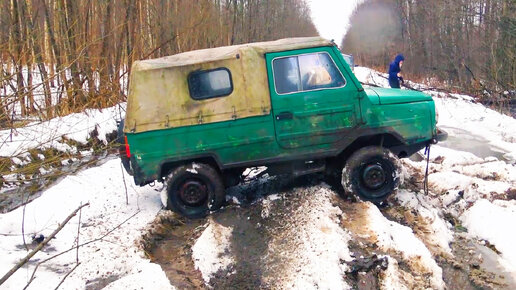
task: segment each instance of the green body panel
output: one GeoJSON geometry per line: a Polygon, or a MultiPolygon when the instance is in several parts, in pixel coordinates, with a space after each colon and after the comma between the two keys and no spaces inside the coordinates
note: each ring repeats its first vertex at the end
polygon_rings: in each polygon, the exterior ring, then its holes
{"type": "Polygon", "coordinates": [[[372,105],[365,113],[365,119],[368,127],[373,128],[381,127],[385,128],[389,128],[393,131],[402,136],[407,144],[411,144],[420,142],[430,139],[435,131],[435,124],[431,115],[434,110],[434,105],[433,101],[425,101],[427,102],[409,103],[390,105],[372,105]]]}
{"type": "Polygon", "coordinates": [[[268,158],[277,154],[278,150],[274,137],[274,130],[270,115],[214,123],[161,130],[132,134],[127,134],[128,141],[131,147],[131,153],[135,158],[146,176],[157,175],[163,162],[181,159],[186,156],[194,156],[199,157],[210,156],[214,157],[222,164],[234,163],[243,160],[268,158]]]}
{"type": "Polygon", "coordinates": [[[132,156],[132,164],[138,168],[135,178],[140,185],[160,178],[162,166],[168,162],[195,160],[196,158],[212,157],[222,169],[241,166],[251,166],[289,160],[311,160],[319,158],[335,156],[341,152],[358,137],[370,134],[392,133],[402,138],[401,142],[407,145],[429,141],[436,134],[435,119],[435,106],[430,96],[405,90],[383,89],[370,89],[364,90],[336,47],[319,47],[269,53],[265,54],[265,63],[268,76],[268,82],[271,101],[271,110],[266,114],[224,121],[141,132],[125,132],[132,156]],[[329,54],[346,80],[346,86],[335,89],[326,89],[282,95],[278,95],[275,89],[271,65],[273,58],[310,53],[312,52],[325,52],[329,54]],[[278,120],[278,115],[285,112],[292,112],[292,119],[278,120]]]}
{"type": "Polygon", "coordinates": [[[385,105],[390,104],[396,104],[416,102],[429,101],[433,100],[430,96],[418,91],[406,90],[395,89],[383,88],[372,88],[367,90],[368,96],[372,99],[376,95],[378,98],[379,104],[385,105]]]}
{"type": "Polygon", "coordinates": [[[289,149],[292,154],[296,154],[296,148],[334,143],[347,134],[341,134],[354,129],[357,124],[356,117],[356,112],[360,110],[358,103],[358,88],[350,79],[349,75],[344,69],[336,53],[334,47],[309,49],[266,54],[266,64],[271,64],[274,59],[297,54],[301,55],[316,52],[325,52],[330,55],[341,72],[346,82],[345,87],[330,89],[323,89],[285,94],[278,94],[275,89],[272,66],[268,65],[269,85],[273,110],[277,141],[282,148],[289,149]],[[290,113],[293,119],[279,119],[280,114],[290,113]]]}

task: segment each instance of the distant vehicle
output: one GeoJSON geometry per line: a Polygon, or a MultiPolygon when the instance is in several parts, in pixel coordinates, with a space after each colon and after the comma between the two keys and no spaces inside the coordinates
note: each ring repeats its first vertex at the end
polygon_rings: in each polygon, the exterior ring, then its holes
{"type": "Polygon", "coordinates": [[[444,139],[447,135],[437,130],[434,102],[431,97],[421,92],[378,88],[364,89],[333,42],[318,38],[294,38],[193,51],[151,60],[136,61],[132,66],[126,118],[120,125],[119,136],[122,144],[120,151],[124,167],[134,178],[136,184],[142,186],[156,180],[165,183],[168,197],[167,207],[190,218],[200,217],[220,208],[225,200],[225,188],[239,183],[246,167],[267,166],[269,175],[290,173],[295,176],[318,172],[339,175],[346,191],[356,194],[359,198],[377,203],[386,199],[399,185],[399,158],[409,156],[431,143],[444,139]]]}
{"type": "Polygon", "coordinates": [[[353,72],[354,70],[355,65],[354,63],[354,59],[353,55],[343,54],[342,55],[344,59],[351,69],[353,72]]]}

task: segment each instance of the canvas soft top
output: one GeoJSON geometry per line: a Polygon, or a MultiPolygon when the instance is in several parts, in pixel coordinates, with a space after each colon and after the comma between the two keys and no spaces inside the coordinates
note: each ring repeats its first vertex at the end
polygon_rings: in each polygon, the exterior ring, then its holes
{"type": "Polygon", "coordinates": [[[305,48],[325,46],[331,46],[335,43],[320,37],[300,37],[298,38],[289,38],[272,41],[243,44],[205,49],[190,51],[170,56],[163,57],[155,59],[145,60],[135,62],[135,67],[132,69],[141,70],[159,69],[173,67],[185,66],[233,58],[243,49],[252,48],[260,54],[264,54],[270,52],[284,51],[305,48]]]}
{"type": "Polygon", "coordinates": [[[334,46],[333,42],[317,37],[295,38],[214,48],[192,51],[156,59],[137,61],[132,66],[125,126],[124,133],[138,133],[173,128],[205,124],[258,116],[268,115],[271,109],[265,53],[328,46],[334,46]],[[233,90],[230,95],[200,100],[191,99],[187,80],[190,73],[196,71],[211,70],[223,67],[231,72],[233,90]]]}

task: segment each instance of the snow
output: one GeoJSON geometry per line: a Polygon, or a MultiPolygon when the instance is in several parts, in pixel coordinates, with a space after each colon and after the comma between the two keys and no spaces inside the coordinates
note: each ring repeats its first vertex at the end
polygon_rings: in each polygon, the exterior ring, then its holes
{"type": "MultiPolygon", "coordinates": [[[[323,187],[318,189],[308,196],[307,202],[302,204],[293,215],[300,222],[288,229],[289,242],[296,246],[296,250],[288,253],[291,260],[285,267],[285,271],[279,288],[310,289],[345,289],[350,288],[343,279],[347,266],[342,261],[352,261],[348,247],[348,243],[351,238],[350,234],[340,227],[337,216],[342,215],[342,210],[332,205],[331,197],[334,193],[323,187]]],[[[269,255],[274,255],[282,250],[283,237],[279,237],[269,243],[269,255]]]]}
{"type": "Polygon", "coordinates": [[[480,199],[461,216],[461,220],[467,229],[469,234],[481,239],[487,240],[496,247],[497,250],[501,252],[501,256],[507,269],[513,273],[513,277],[516,278],[516,246],[516,232],[512,229],[513,224],[516,220],[516,200],[508,201],[498,200],[491,202],[485,199],[480,199]]]}
{"type": "Polygon", "coordinates": [[[502,115],[493,110],[487,108],[481,104],[472,102],[462,98],[434,98],[437,107],[440,115],[439,122],[446,125],[446,127],[459,128],[466,131],[480,136],[489,141],[490,145],[500,149],[508,153],[507,157],[513,161],[516,156],[516,120],[509,116],[502,115]]]}
{"type": "Polygon", "coordinates": [[[125,111],[125,104],[100,110],[96,109],[88,109],[81,113],[76,113],[42,122],[33,122],[21,128],[9,129],[0,130],[0,156],[5,157],[11,157],[26,153],[29,149],[36,148],[42,149],[49,148],[54,148],[60,151],[73,151],[73,148],[64,142],[61,138],[65,137],[80,143],[85,144],[92,131],[97,130],[99,140],[107,145],[106,135],[116,130],[117,128],[116,120],[120,119],[120,110],[125,111]]]}
{"type": "MultiPolygon", "coordinates": [[[[433,96],[439,116],[439,125],[449,133],[450,141],[431,146],[429,183],[432,191],[428,196],[406,190],[400,190],[395,197],[403,206],[416,210],[428,225],[432,237],[426,237],[425,243],[435,245],[450,255],[449,243],[455,239],[450,226],[443,218],[444,213],[451,214],[460,220],[467,229],[470,237],[489,241],[502,253],[500,263],[510,273],[516,274],[516,247],[516,235],[508,229],[511,221],[516,221],[516,201],[499,200],[508,190],[516,188],[516,119],[498,113],[478,103],[470,96],[431,91],[424,91],[433,96]],[[460,150],[450,143],[454,138],[462,142],[460,150]],[[476,147],[480,147],[484,154],[492,156],[483,158],[476,147]]],[[[377,223],[383,245],[399,249],[405,255],[424,253],[423,258],[428,269],[435,268],[433,261],[420,242],[416,241],[408,228],[404,228],[384,219],[382,215],[373,208],[373,220],[377,223]],[[384,232],[389,226],[398,230],[384,232]]],[[[388,87],[386,75],[367,68],[357,67],[355,73],[361,82],[388,87]]],[[[389,262],[389,268],[384,272],[383,287],[400,289],[402,272],[389,262]]],[[[425,162],[414,162],[406,159],[403,164],[417,168],[424,172],[425,162]]],[[[439,279],[433,275],[434,287],[441,287],[439,279]]],[[[425,89],[426,85],[410,83],[414,87],[425,89]]]]}
{"type": "Polygon", "coordinates": [[[142,262],[137,266],[138,268],[133,270],[134,274],[130,274],[123,277],[109,284],[102,289],[108,290],[127,289],[158,289],[162,290],[171,289],[175,289],[168,281],[159,265],[152,263],[146,263],[142,262]]]}
{"type": "MultiPolygon", "coordinates": [[[[82,209],[80,224],[80,243],[91,241],[101,237],[109,231],[115,229],[112,233],[99,241],[80,247],[78,254],[80,265],[64,282],[63,289],[82,288],[96,281],[106,281],[123,278],[119,285],[126,285],[138,281],[152,271],[152,283],[161,289],[169,288],[170,283],[162,271],[149,264],[136,244],[140,237],[142,231],[161,209],[159,195],[150,187],[137,187],[128,183],[128,193],[129,205],[125,204],[125,191],[122,179],[122,172],[119,160],[115,159],[106,162],[100,166],[88,169],[67,177],[42,193],[41,197],[28,204],[25,209],[25,228],[26,240],[30,243],[30,235],[42,234],[47,237],[75,208],[89,201],[90,205],[82,209]]],[[[23,208],[19,208],[11,212],[0,215],[0,234],[2,241],[0,248],[1,259],[0,272],[5,273],[21,258],[27,254],[21,236],[23,208]]],[[[37,262],[74,247],[80,219],[76,215],[46,247],[32,258],[32,262],[15,273],[2,287],[9,289],[18,289],[26,284],[37,262]]],[[[28,289],[39,289],[57,286],[61,278],[75,266],[76,251],[74,250],[42,264],[36,272],[36,278],[28,289]]],[[[126,175],[126,180],[130,180],[130,176],[126,175]]],[[[141,281],[134,285],[141,285],[141,281]]]]}
{"type": "Polygon", "coordinates": [[[370,203],[368,203],[368,209],[369,227],[377,235],[377,242],[380,247],[386,250],[392,249],[401,253],[406,260],[416,264],[420,263],[421,266],[430,274],[432,286],[438,289],[444,289],[445,287],[442,277],[442,269],[437,265],[430,252],[423,243],[422,241],[417,238],[409,227],[390,221],[384,217],[377,207],[370,203]]]}
{"type": "MultiPolygon", "coordinates": [[[[273,285],[278,288],[311,289],[349,289],[344,279],[347,266],[343,261],[352,261],[348,247],[348,242],[352,237],[339,224],[339,218],[342,214],[341,210],[332,204],[332,199],[336,195],[323,185],[321,185],[296,190],[296,194],[301,194],[303,198],[299,205],[285,216],[278,216],[291,209],[285,209],[283,202],[286,197],[277,193],[262,199],[262,210],[267,210],[266,214],[262,213],[262,222],[267,223],[268,218],[285,225],[264,230],[270,231],[271,239],[267,241],[267,250],[260,262],[265,272],[262,280],[268,285],[273,285]]],[[[210,218],[208,226],[192,248],[195,265],[201,272],[204,279],[207,283],[216,271],[227,269],[234,261],[231,243],[232,229],[221,225],[210,218]]],[[[250,223],[255,223],[257,227],[265,226],[251,219],[250,223]]]]}
{"type": "Polygon", "coordinates": [[[230,240],[232,232],[232,228],[224,226],[213,221],[211,221],[200,237],[192,248],[193,253],[192,257],[195,263],[195,267],[201,271],[204,281],[208,283],[213,275],[220,270],[226,269],[234,260],[229,252],[230,240]]]}
{"type": "Polygon", "coordinates": [[[413,192],[406,190],[400,190],[396,195],[397,198],[403,206],[416,210],[420,217],[426,221],[429,232],[430,231],[429,235],[425,236],[425,240],[430,244],[438,247],[444,254],[452,255],[451,249],[449,245],[454,239],[450,224],[444,221],[441,211],[423,197],[419,197],[413,192]]]}
{"type": "Polygon", "coordinates": [[[386,270],[382,273],[382,277],[381,282],[382,289],[394,289],[401,290],[410,289],[401,281],[404,280],[401,276],[401,271],[398,266],[397,260],[387,255],[388,261],[388,266],[386,270]]]}
{"type": "MultiPolygon", "coordinates": [[[[433,288],[444,288],[442,270],[436,263],[436,256],[453,256],[450,246],[456,235],[445,215],[451,215],[468,230],[464,235],[481,245],[488,242],[500,252],[499,263],[516,279],[516,236],[510,227],[516,219],[516,200],[508,200],[507,193],[516,188],[516,120],[500,114],[477,103],[469,96],[428,91],[433,97],[440,115],[439,124],[455,139],[465,139],[465,145],[459,149],[449,142],[443,142],[431,147],[429,170],[429,195],[402,186],[392,200],[421,219],[425,232],[417,231],[415,227],[387,219],[377,207],[369,203],[356,203],[365,206],[365,217],[369,232],[356,237],[376,239],[378,247],[388,253],[388,268],[380,273],[382,289],[411,289],[411,274],[399,266],[395,257],[399,256],[411,267],[417,267],[429,276],[433,288]],[[485,146],[488,155],[482,156],[470,147],[485,146]]],[[[137,288],[168,289],[173,287],[159,266],[146,259],[138,243],[143,231],[167,201],[166,190],[135,186],[120,166],[120,161],[115,159],[66,177],[25,207],[25,237],[30,244],[32,235],[49,235],[79,204],[91,203],[81,211],[81,223],[76,215],[54,239],[25,266],[13,275],[2,287],[17,290],[26,284],[37,262],[73,247],[80,227],[80,243],[95,240],[114,228],[114,232],[100,240],[81,247],[79,251],[80,264],[64,282],[62,289],[74,289],[107,285],[106,289],[137,288]],[[122,174],[127,182],[129,205],[125,204],[125,190],[122,174]]],[[[348,244],[356,233],[342,227],[340,218],[347,215],[334,204],[335,193],[324,184],[295,190],[296,195],[303,195],[303,201],[290,216],[276,216],[291,197],[280,191],[259,200],[262,220],[284,218],[285,228],[277,229],[279,235],[268,244],[268,253],[288,257],[288,262],[282,268],[281,288],[349,288],[345,280],[347,263],[353,260],[348,244]],[[292,242],[293,248],[285,248],[284,238],[292,242]]],[[[43,122],[34,122],[22,128],[0,131],[0,156],[10,157],[14,165],[22,166],[30,161],[28,150],[34,148],[53,148],[63,151],[78,150],[62,140],[62,136],[84,144],[91,132],[96,128],[100,140],[107,143],[106,134],[116,130],[116,122],[125,104],[107,109],[92,110],[43,122]]],[[[229,269],[235,260],[231,251],[232,228],[209,219],[206,227],[193,247],[193,260],[207,284],[216,272],[229,269]]],[[[0,216],[0,272],[5,273],[21,258],[27,254],[22,242],[21,227],[23,207],[0,216]]],[[[29,289],[55,287],[66,273],[75,266],[76,252],[72,251],[45,263],[39,268],[29,289]]],[[[358,67],[354,71],[360,81],[387,87],[388,83],[381,74],[370,69],[358,67]]],[[[427,162],[404,160],[403,178],[408,179],[415,169],[423,173],[427,162]]],[[[267,167],[246,169],[247,180],[262,173],[267,167]]],[[[24,178],[15,174],[1,176],[8,182],[24,178]]],[[[233,205],[238,206],[241,200],[232,195],[233,205]]],[[[199,165],[194,164],[190,170],[194,174],[199,165]]],[[[424,90],[426,85],[410,83],[424,90]]],[[[81,151],[81,155],[91,155],[92,151],[81,151]]],[[[258,182],[270,180],[265,177],[258,182]]]]}

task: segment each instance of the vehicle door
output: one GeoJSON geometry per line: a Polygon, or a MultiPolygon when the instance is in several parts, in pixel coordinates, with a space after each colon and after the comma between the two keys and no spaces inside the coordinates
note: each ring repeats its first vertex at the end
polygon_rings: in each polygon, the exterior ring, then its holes
{"type": "Polygon", "coordinates": [[[345,137],[356,124],[355,113],[358,109],[357,89],[331,47],[316,48],[276,53],[270,53],[266,55],[275,128],[276,140],[282,148],[294,148],[310,146],[319,146],[336,142],[345,137]]]}

